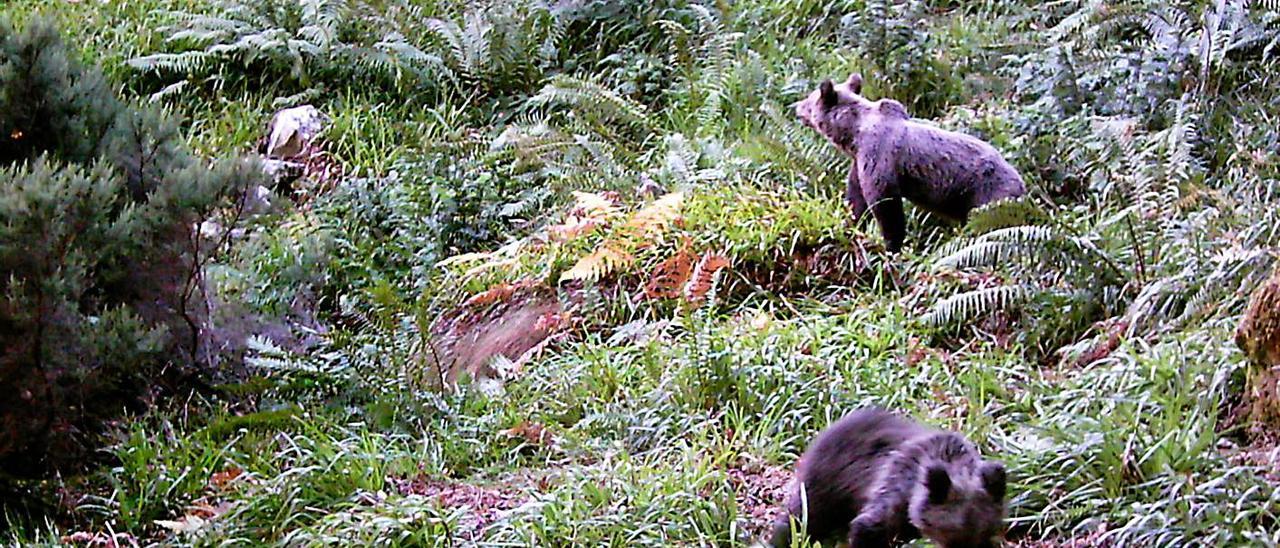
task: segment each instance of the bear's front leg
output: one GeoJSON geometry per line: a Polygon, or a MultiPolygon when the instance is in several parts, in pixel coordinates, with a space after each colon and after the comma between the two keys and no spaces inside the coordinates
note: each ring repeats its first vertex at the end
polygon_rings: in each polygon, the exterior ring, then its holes
{"type": "Polygon", "coordinates": [[[891,253],[896,253],[901,250],[905,237],[906,221],[901,197],[882,197],[871,205],[872,212],[880,228],[885,242],[886,250],[891,253]]]}
{"type": "MultiPolygon", "coordinates": [[[[789,548],[792,543],[792,515],[788,512],[775,520],[773,528],[769,538],[769,545],[773,548],[789,548]]],[[[797,517],[797,525],[799,525],[799,521],[797,517]]]]}
{"type": "Polygon", "coordinates": [[[864,513],[850,523],[848,540],[850,548],[889,548],[895,535],[889,524],[876,519],[873,514],[864,513]]]}
{"type": "Polygon", "coordinates": [[[906,222],[902,201],[902,195],[893,160],[875,150],[865,150],[857,160],[858,176],[864,199],[869,206],[881,230],[887,251],[894,254],[900,250],[905,239],[906,222]]]}
{"type": "Polygon", "coordinates": [[[855,160],[851,166],[848,173],[845,194],[845,200],[851,210],[853,221],[856,223],[864,215],[868,208],[858,176],[858,165],[855,160]]]}

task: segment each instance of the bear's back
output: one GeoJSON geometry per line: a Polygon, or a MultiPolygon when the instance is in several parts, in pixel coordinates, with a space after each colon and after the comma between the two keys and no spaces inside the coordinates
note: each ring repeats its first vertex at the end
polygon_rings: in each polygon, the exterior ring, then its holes
{"type": "Polygon", "coordinates": [[[933,431],[889,412],[875,408],[856,410],[842,418],[822,432],[802,457],[797,468],[797,476],[806,483],[830,485],[856,497],[859,506],[864,503],[866,494],[875,480],[886,457],[909,440],[928,435],[933,431]]]}
{"type": "Polygon", "coordinates": [[[964,133],[947,130],[924,122],[912,119],[903,121],[895,151],[899,174],[899,182],[903,196],[930,211],[954,220],[963,220],[971,209],[996,200],[1020,196],[1025,193],[1025,186],[1019,174],[994,147],[978,138],[964,133]]]}

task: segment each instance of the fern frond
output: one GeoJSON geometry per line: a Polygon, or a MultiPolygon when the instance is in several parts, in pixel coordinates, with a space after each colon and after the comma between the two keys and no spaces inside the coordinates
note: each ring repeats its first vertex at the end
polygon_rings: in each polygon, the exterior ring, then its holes
{"type": "Polygon", "coordinates": [[[455,78],[453,72],[448,67],[443,59],[437,55],[426,52],[408,41],[398,33],[390,33],[370,48],[369,54],[357,56],[358,62],[371,63],[377,63],[389,66],[407,65],[430,74],[435,74],[447,79],[455,78]],[[374,54],[379,54],[375,61],[374,54]]]}
{"type": "Polygon", "coordinates": [[[940,267],[963,268],[1000,265],[1011,259],[1030,253],[1035,253],[1037,249],[1047,248],[1049,243],[1061,240],[1061,236],[1051,228],[1039,225],[1022,225],[997,229],[967,240],[959,240],[941,248],[936,264],[940,267]]]}
{"type": "Polygon", "coordinates": [[[1219,255],[1217,267],[1200,280],[1200,287],[1187,301],[1178,317],[1172,321],[1171,327],[1178,327],[1232,302],[1247,298],[1251,290],[1256,287],[1259,278],[1264,277],[1269,270],[1272,257],[1266,249],[1254,249],[1240,254],[1219,255]]]}
{"type": "Polygon", "coordinates": [[[591,156],[592,165],[608,176],[616,176],[624,171],[622,167],[617,161],[613,146],[606,142],[593,140],[585,135],[573,135],[574,142],[591,156]]]}
{"type": "Polygon", "coordinates": [[[531,104],[566,106],[580,113],[590,114],[614,121],[634,124],[648,128],[653,126],[647,107],[597,83],[591,81],[564,75],[558,75],[551,78],[538,94],[529,100],[531,104]]]}
{"type": "Polygon", "coordinates": [[[694,178],[694,173],[697,167],[698,153],[692,149],[684,135],[677,133],[669,136],[665,139],[667,146],[664,168],[677,178],[681,184],[690,184],[694,178]]]}
{"type": "Polygon", "coordinates": [[[149,71],[192,74],[206,71],[215,57],[209,52],[197,50],[179,53],[165,53],[149,55],[128,60],[126,64],[132,68],[142,71],[149,71]]]}
{"type": "Polygon", "coordinates": [[[715,287],[721,271],[729,267],[731,262],[724,254],[709,252],[704,254],[693,268],[688,279],[681,292],[686,301],[695,304],[700,304],[715,287]]]}
{"type": "Polygon", "coordinates": [[[1014,243],[994,241],[981,241],[972,243],[941,258],[936,261],[937,267],[945,267],[959,269],[999,265],[1004,264],[1018,256],[1023,252],[1023,246],[1014,243]]]}
{"type": "Polygon", "coordinates": [[[427,29],[433,34],[444,42],[451,62],[456,66],[462,66],[467,56],[467,49],[464,43],[463,33],[461,27],[453,21],[432,18],[427,21],[427,29]]]}
{"type": "Polygon", "coordinates": [[[346,18],[347,6],[341,0],[299,0],[304,24],[298,31],[298,35],[319,49],[326,50],[338,41],[339,27],[346,18]]]}
{"type": "Polygon", "coordinates": [[[966,232],[973,234],[979,234],[991,232],[998,229],[1008,228],[1021,225],[1032,225],[1047,221],[1048,214],[1028,194],[1018,198],[1002,200],[987,204],[972,211],[965,227],[966,232]]]}
{"type": "Polygon", "coordinates": [[[761,106],[761,111],[765,116],[769,136],[761,142],[776,154],[770,160],[776,165],[807,180],[821,181],[825,185],[832,185],[844,178],[850,160],[837,149],[831,146],[812,131],[782,114],[774,103],[767,103],[761,106]]]}
{"type": "Polygon", "coordinates": [[[936,303],[932,310],[922,318],[923,323],[932,327],[954,326],[993,312],[1010,310],[1027,302],[1033,293],[1027,288],[1019,285],[1007,285],[990,288],[974,290],[949,297],[936,303]]]}
{"type": "Polygon", "coordinates": [[[595,282],[608,275],[633,262],[634,258],[619,246],[617,242],[607,241],[590,254],[578,260],[573,267],[561,274],[560,281],[567,281],[580,280],[591,282],[595,282]]]}
{"type": "Polygon", "coordinates": [[[626,226],[636,235],[643,238],[649,238],[666,230],[679,216],[684,197],[684,192],[673,192],[659,198],[647,206],[638,211],[631,217],[626,226]]]}

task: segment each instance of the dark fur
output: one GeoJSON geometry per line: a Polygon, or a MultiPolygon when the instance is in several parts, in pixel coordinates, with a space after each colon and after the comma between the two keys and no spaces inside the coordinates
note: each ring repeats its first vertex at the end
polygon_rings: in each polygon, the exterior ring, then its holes
{"type": "Polygon", "coordinates": [[[901,201],[904,197],[919,206],[947,219],[964,222],[971,210],[990,202],[1024,195],[1025,187],[1020,175],[992,146],[972,136],[945,130],[911,119],[901,103],[888,99],[871,102],[860,95],[862,78],[856,74],[837,86],[826,80],[808,97],[795,105],[796,114],[805,124],[819,132],[854,160],[848,176],[845,197],[857,219],[870,209],[877,221],[890,251],[899,251],[905,237],[905,219],[901,201]]]}
{"type": "Polygon", "coordinates": [[[770,544],[777,548],[790,547],[792,518],[799,524],[807,509],[807,535],[816,540],[826,540],[846,535],[852,548],[896,546],[923,535],[943,547],[954,548],[996,546],[1003,529],[1005,481],[1004,467],[996,461],[984,461],[974,446],[958,434],[932,429],[880,409],[868,408],[852,412],[819,434],[797,464],[795,485],[785,505],[786,513],[775,524],[770,544]]]}

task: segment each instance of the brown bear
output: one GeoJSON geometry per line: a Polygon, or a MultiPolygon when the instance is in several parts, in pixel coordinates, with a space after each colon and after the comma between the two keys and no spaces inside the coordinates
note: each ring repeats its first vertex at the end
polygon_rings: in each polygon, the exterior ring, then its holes
{"type": "Polygon", "coordinates": [[[878,223],[889,251],[898,252],[905,237],[905,219],[901,199],[906,198],[921,207],[946,219],[964,222],[972,209],[997,200],[1022,196],[1026,190],[1019,173],[990,145],[972,136],[942,129],[910,118],[902,104],[890,99],[870,101],[861,96],[862,77],[855,73],[839,85],[824,80],[808,97],[794,105],[795,112],[804,124],[816,130],[854,160],[849,173],[845,196],[856,218],[860,218],[869,207],[878,223]]]}
{"type": "Polygon", "coordinates": [[[846,415],[818,435],[798,462],[794,484],[785,506],[785,512],[775,524],[770,543],[777,548],[791,546],[792,522],[806,524],[805,532],[813,540],[825,541],[843,533],[852,548],[876,548],[898,545],[923,536],[946,548],[982,548],[996,546],[1002,534],[1005,508],[1006,474],[1000,462],[983,460],[975,447],[959,434],[932,429],[878,408],[863,408],[846,415]]]}

